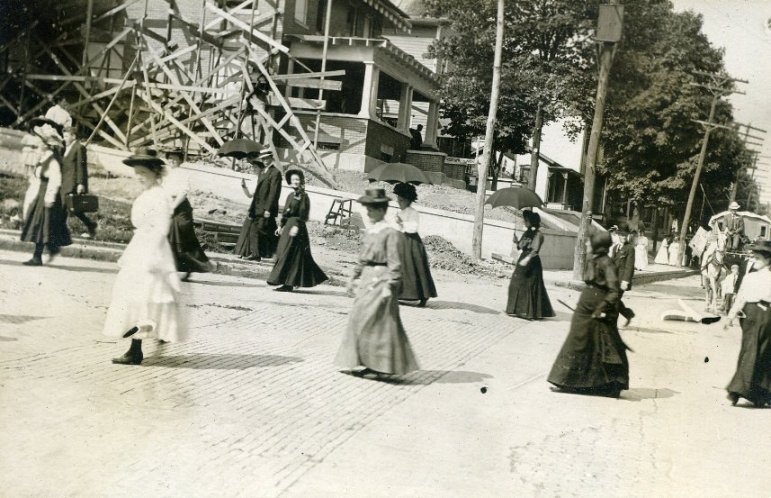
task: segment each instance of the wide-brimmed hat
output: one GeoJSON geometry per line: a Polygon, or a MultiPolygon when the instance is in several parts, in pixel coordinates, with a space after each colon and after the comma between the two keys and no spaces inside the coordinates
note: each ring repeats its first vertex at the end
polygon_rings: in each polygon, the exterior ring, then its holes
{"type": "Polygon", "coordinates": [[[34,128],[34,127],[47,125],[51,127],[61,136],[63,135],[63,127],[58,123],[54,121],[43,116],[38,116],[31,119],[28,123],[30,129],[34,128]]]}
{"type": "Polygon", "coordinates": [[[255,156],[260,159],[272,158],[272,153],[270,149],[268,148],[264,148],[259,151],[255,156]]]}
{"type": "Polygon", "coordinates": [[[145,147],[141,147],[135,150],[133,155],[124,160],[123,163],[129,166],[134,167],[141,166],[149,168],[161,168],[165,162],[159,158],[155,150],[145,147]]]}
{"type": "Polygon", "coordinates": [[[736,210],[740,209],[740,205],[736,202],[734,201],[730,203],[728,207],[729,210],[736,210]]]}
{"type": "Polygon", "coordinates": [[[385,189],[381,188],[370,188],[365,190],[365,194],[356,200],[363,205],[387,205],[391,199],[387,195],[386,197],[385,189]]]}
{"type": "Polygon", "coordinates": [[[290,168],[284,173],[286,183],[291,185],[291,176],[294,175],[298,175],[300,178],[301,184],[305,184],[305,178],[304,173],[302,170],[295,168],[290,168]]]}
{"type": "Polygon", "coordinates": [[[394,194],[403,198],[411,202],[415,202],[418,198],[416,189],[414,185],[408,183],[404,183],[400,182],[395,185],[393,191],[394,194]]]}
{"type": "Polygon", "coordinates": [[[753,252],[764,253],[771,256],[771,240],[759,240],[749,246],[749,249],[753,252]]]}

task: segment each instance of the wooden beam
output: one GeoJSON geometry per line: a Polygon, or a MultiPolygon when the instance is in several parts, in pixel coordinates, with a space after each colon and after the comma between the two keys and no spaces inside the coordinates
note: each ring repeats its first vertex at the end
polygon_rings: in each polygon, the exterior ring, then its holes
{"type": "Polygon", "coordinates": [[[144,91],[139,91],[138,93],[143,100],[153,109],[158,113],[162,115],[193,140],[214,155],[217,151],[199,137],[199,136],[162,108],[150,98],[146,95],[144,91]]]}
{"type": "Polygon", "coordinates": [[[332,80],[308,79],[296,79],[291,81],[291,86],[295,87],[315,89],[320,89],[334,91],[340,91],[342,88],[342,81],[332,80]]]}
{"type": "MultiPolygon", "coordinates": [[[[290,107],[298,109],[325,110],[326,101],[322,100],[306,98],[297,98],[291,97],[285,98],[290,107]]],[[[281,102],[270,94],[268,96],[268,104],[272,106],[281,106],[281,102]]]]}
{"type": "Polygon", "coordinates": [[[292,85],[294,86],[293,80],[302,79],[312,79],[322,77],[327,78],[341,76],[345,76],[347,70],[333,70],[329,71],[304,73],[294,73],[288,74],[272,75],[273,80],[277,82],[292,81],[292,85]]]}
{"type": "Polygon", "coordinates": [[[235,26],[241,29],[245,32],[255,37],[269,46],[278,50],[283,53],[288,54],[289,50],[287,47],[268,36],[258,30],[252,29],[249,25],[211,4],[206,3],[206,6],[210,11],[228,21],[235,26]]]}

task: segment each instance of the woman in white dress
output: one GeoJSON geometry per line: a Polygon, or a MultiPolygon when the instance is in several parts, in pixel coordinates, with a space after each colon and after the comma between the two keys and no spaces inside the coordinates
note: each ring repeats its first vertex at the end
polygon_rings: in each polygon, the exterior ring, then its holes
{"type": "Polygon", "coordinates": [[[661,242],[661,244],[654,260],[654,264],[669,265],[668,254],[668,238],[665,237],[661,242]]]}
{"type": "Polygon", "coordinates": [[[143,361],[142,340],[152,338],[167,342],[177,342],[183,340],[186,332],[182,307],[179,302],[180,282],[168,237],[173,210],[168,194],[161,186],[163,163],[151,149],[141,149],[123,162],[133,168],[145,190],[132,202],[131,221],[135,228],[133,237],[118,262],[120,268],[114,285],[112,299],[108,310],[103,333],[111,337],[132,337],[131,346],[123,356],[112,359],[113,363],[138,365],[143,361]]]}
{"type": "Polygon", "coordinates": [[[673,238],[668,248],[668,264],[671,266],[678,266],[678,260],[680,248],[680,244],[678,238],[673,238]]]}
{"type": "Polygon", "coordinates": [[[635,269],[642,271],[647,270],[648,264],[648,240],[644,233],[645,232],[640,232],[637,238],[637,243],[635,247],[635,269]]]}

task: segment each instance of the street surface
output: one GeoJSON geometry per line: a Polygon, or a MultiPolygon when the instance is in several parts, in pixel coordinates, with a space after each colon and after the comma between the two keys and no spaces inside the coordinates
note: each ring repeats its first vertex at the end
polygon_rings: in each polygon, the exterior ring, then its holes
{"type": "Polygon", "coordinates": [[[399,382],[378,382],[338,373],[332,362],[343,333],[351,301],[340,287],[323,286],[292,294],[272,292],[263,281],[214,274],[198,275],[182,288],[192,327],[189,343],[145,346],[145,360],[140,367],[111,365],[110,360],[129,346],[100,335],[116,271],[115,264],[61,257],[41,268],[22,267],[29,254],[0,250],[0,496],[112,496],[385,497],[556,496],[771,496],[771,411],[729,406],[724,389],[733,373],[740,343],[740,329],[660,321],[661,312],[677,307],[677,297],[703,310],[697,276],[642,286],[624,296],[639,317],[621,334],[631,347],[631,389],[618,400],[551,392],[545,378],[568,330],[571,314],[557,299],[573,305],[579,294],[566,288],[549,287],[557,318],[532,323],[503,315],[507,280],[460,279],[450,273],[436,273],[439,296],[424,309],[402,306],[402,317],[422,368],[399,382]]]}

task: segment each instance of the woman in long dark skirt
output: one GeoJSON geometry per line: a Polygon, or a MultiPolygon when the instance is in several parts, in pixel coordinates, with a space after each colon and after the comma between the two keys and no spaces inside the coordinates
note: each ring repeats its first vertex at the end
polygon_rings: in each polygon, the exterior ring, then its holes
{"type": "Polygon", "coordinates": [[[507,314],[531,320],[555,316],[543,279],[543,271],[539,253],[543,243],[544,237],[540,230],[540,216],[536,213],[524,210],[523,217],[527,228],[525,234],[519,239],[517,246],[521,252],[510,282],[506,310],[507,314]]]}
{"type": "Polygon", "coordinates": [[[366,207],[368,216],[372,224],[366,231],[356,267],[347,289],[350,295],[355,292],[355,298],[344,337],[335,359],[335,364],[355,375],[373,375],[378,378],[384,375],[402,375],[419,368],[400,317],[398,298],[402,277],[399,246],[402,240],[401,234],[384,220],[389,200],[383,189],[367,189],[366,194],[357,200],[366,207]]]}
{"type": "Polygon", "coordinates": [[[397,183],[393,189],[400,207],[400,211],[396,218],[397,223],[403,234],[403,239],[400,248],[402,267],[402,289],[398,299],[405,300],[418,301],[417,307],[424,307],[429,298],[438,297],[430,269],[427,253],[418,231],[419,221],[419,213],[410,205],[417,200],[417,192],[413,185],[405,183],[397,183]]]}
{"type": "Polygon", "coordinates": [[[276,253],[276,261],[267,282],[270,285],[281,285],[274,290],[281,292],[290,292],[296,287],[313,287],[329,279],[315,262],[312,256],[308,231],[306,225],[310,210],[310,199],[304,188],[304,173],[299,170],[293,169],[286,172],[285,176],[287,183],[295,190],[287,197],[280,221],[280,227],[275,231],[280,236],[276,253]]]}
{"type": "Polygon", "coordinates": [[[197,238],[193,223],[193,209],[187,197],[190,187],[187,178],[179,169],[182,158],[182,152],[174,150],[167,153],[167,166],[165,175],[162,182],[163,187],[168,193],[174,210],[169,235],[169,240],[174,256],[177,271],[185,274],[182,278],[183,282],[187,280],[192,272],[202,273],[211,271],[209,259],[205,254],[197,238]]]}
{"type": "Polygon", "coordinates": [[[22,264],[29,266],[41,266],[43,250],[47,248],[52,258],[59,254],[61,248],[72,243],[70,233],[66,223],[66,216],[59,192],[61,181],[61,165],[63,146],[63,141],[53,122],[37,117],[33,122],[40,125],[34,128],[41,140],[43,148],[38,156],[38,162],[31,177],[28,192],[29,199],[25,199],[26,210],[24,223],[20,240],[36,243],[32,258],[22,264]]]}
{"type": "Polygon", "coordinates": [[[622,390],[628,389],[629,367],[625,346],[619,334],[617,327],[619,292],[619,282],[615,266],[608,254],[612,238],[605,232],[595,232],[587,244],[587,263],[584,278],[587,286],[582,292],[573,316],[569,333],[548,377],[548,381],[564,391],[617,397],[622,390]]]}
{"type": "Polygon", "coordinates": [[[737,294],[735,302],[729,313],[726,328],[732,325],[734,319],[741,315],[742,341],[736,372],[727,388],[729,399],[735,406],[740,398],[745,398],[759,408],[771,404],[771,266],[771,241],[761,241],[750,247],[753,254],[753,266],[755,270],[745,276],[737,294]]]}

